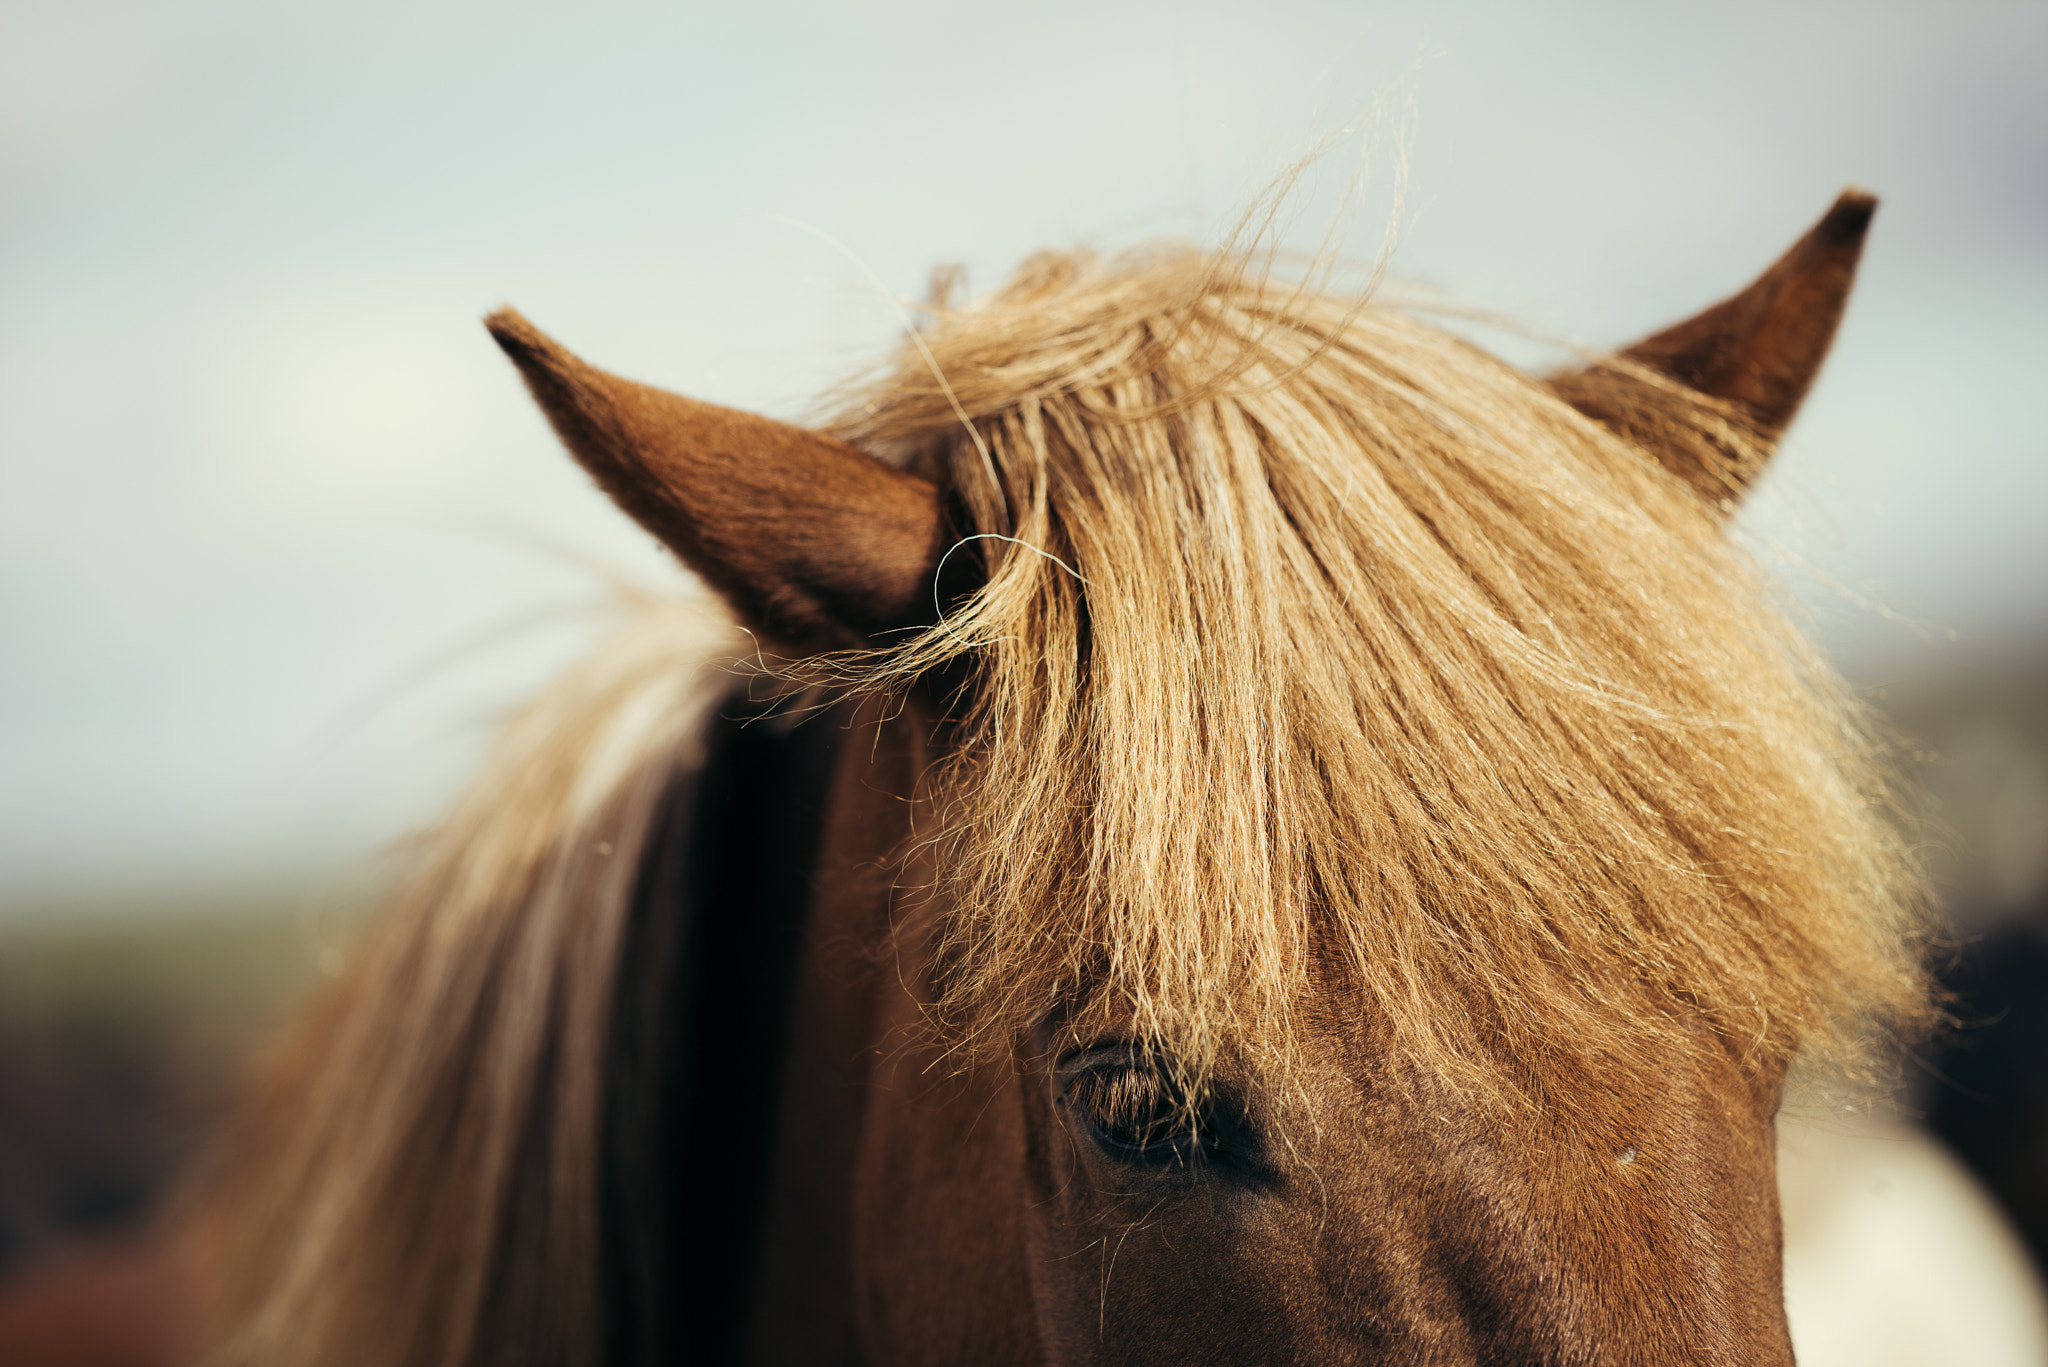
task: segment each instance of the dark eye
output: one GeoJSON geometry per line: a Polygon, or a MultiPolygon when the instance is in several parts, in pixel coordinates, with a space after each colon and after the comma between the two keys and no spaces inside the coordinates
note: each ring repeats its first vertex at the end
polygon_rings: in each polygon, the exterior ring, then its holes
{"type": "Polygon", "coordinates": [[[1216,1140],[1200,1108],[1190,1106],[1185,1093],[1160,1064],[1133,1050],[1119,1048],[1086,1052],[1063,1068],[1062,1101],[1103,1150],[1122,1161],[1152,1164],[1186,1162],[1214,1148],[1216,1140]]]}

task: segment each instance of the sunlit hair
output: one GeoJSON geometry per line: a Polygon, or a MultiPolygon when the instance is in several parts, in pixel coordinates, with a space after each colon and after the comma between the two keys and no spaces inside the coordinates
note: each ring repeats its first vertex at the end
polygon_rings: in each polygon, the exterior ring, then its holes
{"type": "MultiPolygon", "coordinates": [[[[986,305],[942,316],[837,424],[849,436],[940,479],[966,519],[957,553],[986,559],[987,582],[912,641],[809,669],[955,709],[911,851],[939,930],[936,1023],[962,1050],[1000,1056],[1053,1020],[1108,1019],[1175,1058],[1195,1084],[1232,1047],[1287,1058],[1292,1024],[1335,1003],[1402,1052],[1407,1070],[1509,1104],[1530,1099],[1587,1059],[1723,1046],[1765,1068],[1800,1050],[1853,1067],[1871,1043],[1924,1021],[1917,890],[1864,719],[1728,537],[1714,501],[1523,374],[1389,307],[1275,283],[1241,254],[1162,249],[1121,260],[1042,255],[986,305]]],[[[520,716],[329,995],[289,1035],[215,1158],[207,1195],[223,1367],[592,1363],[635,1352],[620,1306],[666,1295],[658,1257],[629,1245],[648,1212],[616,1209],[620,1176],[660,1168],[642,1106],[653,1086],[621,1053],[636,1012],[635,885],[666,794],[696,764],[707,707],[733,676],[707,664],[748,654],[726,625],[686,607],[654,605],[520,716]]],[[[1752,470],[1763,454],[1732,411],[1616,364],[1574,383],[1647,382],[1604,408],[1708,469],[1752,470]]]]}
{"type": "Polygon", "coordinates": [[[618,1052],[632,1032],[629,940],[636,887],[664,797],[701,759],[700,734],[732,676],[712,663],[742,656],[745,644],[708,602],[635,600],[627,623],[514,717],[475,783],[419,851],[420,859],[337,981],[281,1041],[203,1177],[198,1199],[224,1216],[215,1232],[215,1367],[592,1363],[618,1360],[619,1283],[637,1273],[637,1250],[605,1235],[605,1169],[660,1161],[631,1147],[653,1127],[618,1125],[622,1093],[652,1087],[618,1052]]]}
{"type": "MultiPolygon", "coordinates": [[[[1082,995],[1200,1076],[1225,1047],[1281,1047],[1300,1006],[1343,989],[1421,1072],[1501,1095],[1567,1041],[1591,1053],[1641,1058],[1717,1036],[1758,1062],[1808,1055],[1855,1067],[1873,1041],[1924,1021],[1927,995],[1916,954],[1921,901],[1864,717],[1726,533],[1723,510],[1540,382],[1402,311],[1279,284],[1242,257],[1163,247],[1109,262],[1086,253],[1040,255],[983,307],[943,314],[850,409],[840,431],[923,466],[956,494],[978,540],[955,551],[986,556],[988,584],[883,668],[886,679],[969,661],[975,681],[933,830],[946,985],[935,1016],[965,1043],[1001,1050],[1082,995]]],[[[1660,439],[1751,469],[1764,454],[1730,409],[1667,383],[1647,397],[1660,439]]]]}

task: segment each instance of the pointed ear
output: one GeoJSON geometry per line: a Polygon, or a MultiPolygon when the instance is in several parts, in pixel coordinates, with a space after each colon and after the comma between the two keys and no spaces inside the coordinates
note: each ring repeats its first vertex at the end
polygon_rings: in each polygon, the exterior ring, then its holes
{"type": "Polygon", "coordinates": [[[1798,409],[1825,358],[1844,309],[1877,199],[1866,191],[1846,189],[1823,218],[1752,285],[1737,294],[1618,353],[1619,365],[1604,362],[1549,378],[1552,389],[1585,414],[1641,446],[1715,502],[1728,502],[1745,491],[1798,409]],[[1752,429],[1753,440],[1725,444],[1706,439],[1694,425],[1673,421],[1674,403],[1660,376],[1733,406],[1752,429]]]}
{"type": "Polygon", "coordinates": [[[572,455],[617,504],[723,595],[748,625],[785,643],[813,648],[866,643],[878,633],[927,624],[933,619],[933,573],[944,547],[945,521],[938,487],[822,434],[624,380],[585,364],[508,308],[484,320],[572,455]]]}

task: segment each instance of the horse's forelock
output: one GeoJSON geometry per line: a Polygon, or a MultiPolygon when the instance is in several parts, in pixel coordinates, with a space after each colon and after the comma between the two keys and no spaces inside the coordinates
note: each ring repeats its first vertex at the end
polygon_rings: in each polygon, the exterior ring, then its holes
{"type": "MultiPolygon", "coordinates": [[[[1231,259],[1175,251],[1107,265],[1085,255],[1040,257],[984,308],[941,318],[914,358],[862,396],[846,431],[873,446],[930,453],[978,531],[1025,543],[985,540],[989,585],[895,659],[901,673],[966,655],[979,669],[978,711],[942,796],[948,924],[944,1021],[999,1046],[1085,985],[1201,1068],[1230,1038],[1281,1039],[1318,955],[1333,956],[1421,1067],[1497,1092],[1561,1035],[1644,1057],[1699,1040],[1691,1021],[1777,1061],[1800,1047],[1853,1067],[1873,1038],[1923,1021],[1917,886],[1865,720],[1696,491],[1528,377],[1399,311],[1278,286],[1231,259]]],[[[1724,405],[1705,399],[1668,417],[1738,443],[1724,405]]]]}

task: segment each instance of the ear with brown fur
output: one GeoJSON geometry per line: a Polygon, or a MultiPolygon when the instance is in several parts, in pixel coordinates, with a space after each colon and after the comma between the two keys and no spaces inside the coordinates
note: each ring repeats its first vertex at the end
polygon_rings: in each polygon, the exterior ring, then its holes
{"type": "Polygon", "coordinates": [[[938,487],[825,435],[627,381],[585,364],[508,308],[484,320],[493,337],[519,368],[531,392],[568,449],[613,500],[716,589],[750,626],[782,642],[805,647],[860,645],[876,634],[931,622],[934,571],[944,547],[945,521],[938,487]]]}
{"type": "Polygon", "coordinates": [[[1711,500],[1725,504],[1746,490],[1798,409],[1825,358],[1845,306],[1877,199],[1867,191],[1845,189],[1823,218],[1752,285],[1737,294],[1618,353],[1617,360],[1554,376],[1547,383],[1572,406],[1652,453],[1711,500]],[[1673,421],[1684,396],[1671,394],[1663,378],[1728,404],[1751,431],[1744,440],[1716,441],[1692,424],[1673,421]]]}

